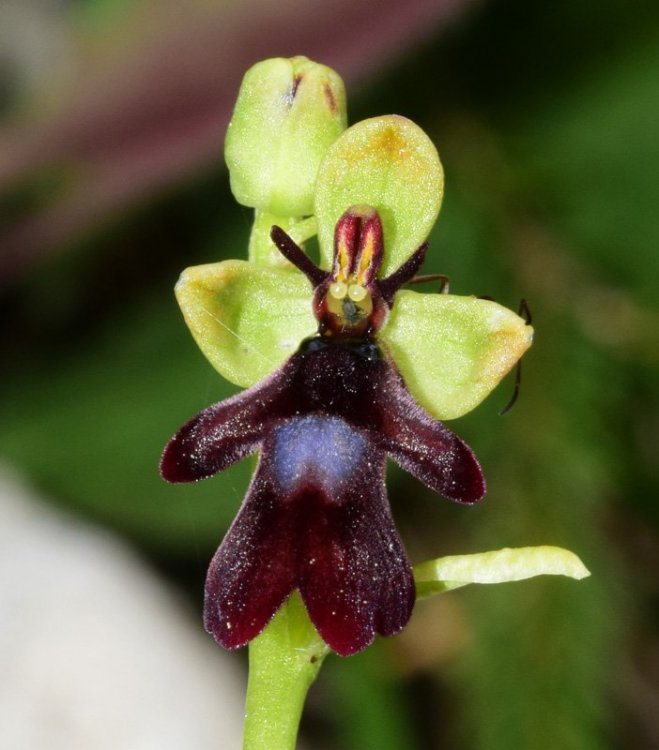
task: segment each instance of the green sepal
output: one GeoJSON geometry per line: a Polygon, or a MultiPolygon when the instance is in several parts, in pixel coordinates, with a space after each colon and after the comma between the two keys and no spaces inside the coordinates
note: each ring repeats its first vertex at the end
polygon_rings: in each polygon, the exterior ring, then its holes
{"type": "Polygon", "coordinates": [[[276,58],[257,63],[245,73],[225,141],[225,157],[230,174],[231,190],[239,203],[281,216],[299,216],[312,214],[314,186],[319,165],[329,147],[347,126],[345,91],[342,80],[332,69],[299,56],[288,59],[276,58]]]}
{"type": "Polygon", "coordinates": [[[361,121],[346,130],[330,148],[320,167],[316,184],[315,209],[318,225],[321,265],[325,268],[331,268],[335,225],[346,209],[353,205],[369,205],[378,211],[383,222],[385,254],[380,274],[386,276],[398,268],[427,237],[438,215],[443,195],[443,170],[435,147],[424,131],[408,119],[394,114],[361,121]]]}
{"type": "Polygon", "coordinates": [[[422,294],[403,289],[397,294],[387,322],[380,335],[414,398],[439,420],[456,418],[472,410],[485,398],[517,362],[532,342],[533,329],[514,312],[492,301],[444,294],[422,294]]]}
{"type": "Polygon", "coordinates": [[[490,584],[518,581],[541,575],[560,575],[579,580],[589,576],[589,572],[577,555],[565,549],[553,546],[538,546],[534,547],[508,548],[488,552],[444,557],[422,563],[413,568],[418,599],[441,593],[473,583],[490,584]]]}
{"type": "Polygon", "coordinates": [[[200,349],[217,371],[230,381],[242,387],[248,387],[261,380],[277,368],[297,350],[301,341],[316,332],[317,324],[311,310],[311,288],[308,280],[293,267],[280,269],[260,267],[247,261],[230,260],[222,262],[191,267],[183,272],[176,286],[176,296],[187,324],[200,349]]]}

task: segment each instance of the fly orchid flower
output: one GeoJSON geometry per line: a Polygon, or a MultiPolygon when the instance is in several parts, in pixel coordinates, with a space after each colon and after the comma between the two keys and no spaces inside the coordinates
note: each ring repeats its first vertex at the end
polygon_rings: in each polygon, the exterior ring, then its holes
{"type": "Polygon", "coordinates": [[[402,117],[390,116],[364,121],[343,132],[326,151],[314,184],[313,206],[321,253],[317,266],[297,243],[309,235],[309,219],[272,218],[283,213],[262,190],[252,190],[257,215],[249,261],[226,261],[185,270],[176,290],[186,321],[202,350],[223,376],[249,389],[202,411],[179,430],[166,447],[161,462],[162,476],[173,483],[206,479],[249,454],[259,452],[259,463],[240,511],[211,562],[206,583],[204,626],[226,648],[240,647],[257,636],[294,590],[298,590],[316,630],[335,652],[347,656],[368,646],[376,634],[393,635],[407,624],[416,596],[410,564],[393,522],[383,481],[387,456],[443,496],[468,505],[481,499],[486,489],[481,469],[470,448],[438,420],[462,415],[482,400],[511,368],[531,343],[531,328],[517,315],[491,301],[400,290],[420,268],[427,248],[424,241],[438,214],[444,178],[434,145],[418,127],[402,117]],[[263,220],[268,221],[268,237],[264,237],[263,220]]]}
{"type": "Polygon", "coordinates": [[[349,655],[370,645],[376,633],[391,635],[403,628],[410,616],[415,598],[411,567],[392,520],[384,484],[385,457],[390,457],[432,489],[456,501],[473,504],[486,492],[481,469],[468,446],[414,401],[395,366],[376,341],[399,287],[413,277],[425,256],[425,244],[398,270],[379,281],[376,276],[383,254],[382,225],[375,209],[353,206],[337,222],[332,272],[321,270],[278,226],[272,229],[273,240],[282,252],[311,282],[319,335],[306,339],[286,364],[263,382],[198,414],[176,434],[164,452],[160,471],[172,483],[206,478],[250,453],[260,450],[259,464],[241,510],[210,565],[206,588],[205,626],[227,648],[242,646],[258,634],[295,588],[299,590],[310,617],[324,641],[338,654],[349,655]]]}

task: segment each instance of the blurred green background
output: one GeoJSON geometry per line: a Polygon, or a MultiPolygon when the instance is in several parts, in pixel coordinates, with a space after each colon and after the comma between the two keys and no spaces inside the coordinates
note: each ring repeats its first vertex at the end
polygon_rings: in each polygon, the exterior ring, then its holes
{"type": "Polygon", "coordinates": [[[513,309],[524,296],[533,310],[536,342],[526,358],[520,402],[505,418],[496,414],[513,392],[510,378],[475,412],[451,425],[479,454],[490,486],[487,501],[472,509],[452,506],[390,466],[391,504],[413,560],[511,546],[553,543],[577,551],[593,574],[586,582],[549,579],[465,590],[419,605],[408,631],[349,660],[329,659],[310,697],[302,729],[309,747],[371,750],[579,750],[659,747],[659,516],[658,491],[659,373],[659,9],[656,3],[583,0],[472,2],[378,2],[283,4],[194,1],[183,15],[175,3],[81,0],[65,3],[8,3],[1,12],[0,97],[0,251],[1,317],[0,456],[18,467],[59,505],[122,534],[200,610],[205,567],[241,501],[252,466],[248,461],[196,486],[166,486],[156,474],[163,443],[187,418],[233,391],[204,360],[187,333],[171,289],[184,266],[245,254],[251,212],[233,202],[221,156],[222,136],[241,76],[248,65],[266,56],[303,54],[334,67],[347,80],[350,121],[394,111],[417,121],[437,144],[446,172],[446,197],[425,270],[449,274],[453,293],[489,295],[513,309]]]}

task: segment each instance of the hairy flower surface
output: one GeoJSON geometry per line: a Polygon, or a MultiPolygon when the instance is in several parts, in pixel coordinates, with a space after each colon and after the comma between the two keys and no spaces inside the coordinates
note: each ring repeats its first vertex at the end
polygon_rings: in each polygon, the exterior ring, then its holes
{"type": "Polygon", "coordinates": [[[414,401],[391,359],[376,343],[377,332],[383,323],[398,287],[413,276],[426,253],[423,245],[406,264],[384,280],[375,279],[382,257],[382,227],[377,212],[362,206],[347,211],[337,224],[332,272],[322,271],[276,226],[272,236],[290,260],[297,264],[314,284],[314,308],[319,324],[319,335],[305,340],[288,362],[266,380],[235,397],[206,409],[182,428],[167,446],[161,464],[162,475],[172,483],[206,478],[257,449],[261,457],[242,509],[210,564],[206,588],[205,626],[221,644],[231,649],[245,644],[259,633],[294,589],[299,589],[311,619],[325,642],[338,653],[347,656],[371,644],[375,634],[390,635],[399,631],[409,620],[415,598],[411,567],[393,522],[384,485],[385,457],[390,457],[436,492],[462,503],[473,503],[483,496],[485,487],[481,469],[468,446],[414,401]]]}

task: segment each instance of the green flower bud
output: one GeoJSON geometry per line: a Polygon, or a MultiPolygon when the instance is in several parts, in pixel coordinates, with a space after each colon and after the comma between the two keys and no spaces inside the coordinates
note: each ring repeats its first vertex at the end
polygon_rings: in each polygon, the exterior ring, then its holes
{"type": "Polygon", "coordinates": [[[242,204],[280,216],[301,216],[312,214],[315,182],[319,165],[329,147],[345,129],[347,120],[344,85],[339,76],[329,68],[299,56],[290,59],[276,58],[255,64],[244,77],[225,142],[225,158],[230,171],[231,188],[237,200],[242,204]]]}

